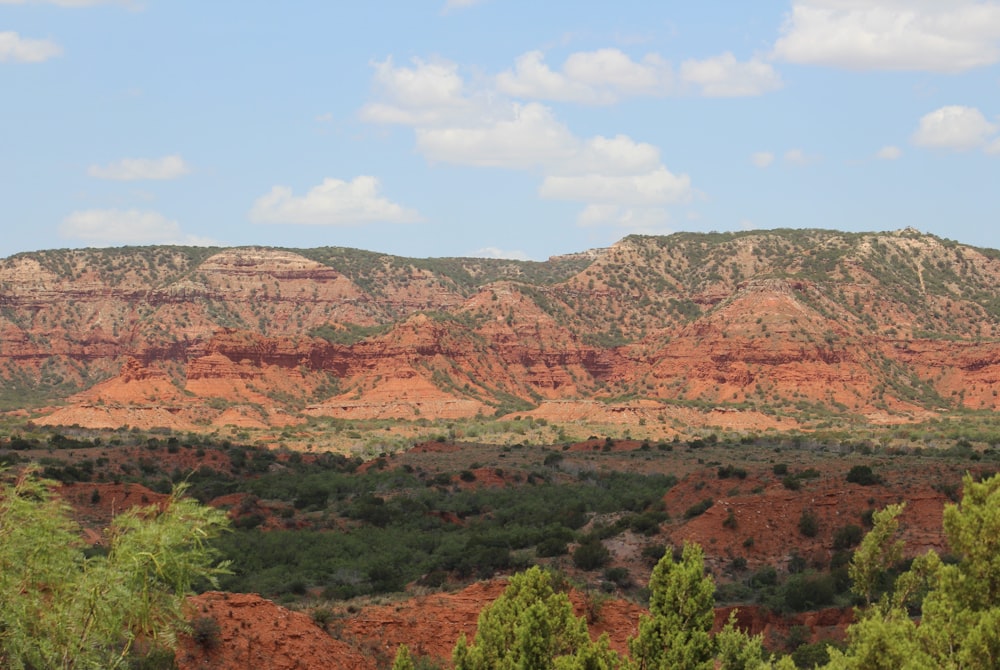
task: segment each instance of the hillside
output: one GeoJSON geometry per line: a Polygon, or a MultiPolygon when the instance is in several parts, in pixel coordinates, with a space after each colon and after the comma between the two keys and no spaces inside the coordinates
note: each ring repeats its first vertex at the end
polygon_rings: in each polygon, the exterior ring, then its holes
{"type": "Polygon", "coordinates": [[[920,421],[941,412],[1000,408],[1000,251],[973,248],[908,229],[885,233],[783,230],[625,238],[610,248],[533,262],[481,259],[412,259],[342,248],[307,249],[154,247],[42,251],[0,260],[0,409],[36,408],[36,424],[207,430],[222,426],[287,427],[317,419],[457,419],[517,413],[549,421],[619,423],[666,435],[698,422],[726,427],[791,428],[839,417],[878,422],[920,421]]]}

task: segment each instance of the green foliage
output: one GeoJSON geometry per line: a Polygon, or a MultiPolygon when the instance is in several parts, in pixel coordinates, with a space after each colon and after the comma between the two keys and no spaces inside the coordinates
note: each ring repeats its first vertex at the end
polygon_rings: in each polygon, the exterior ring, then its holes
{"type": "Polygon", "coordinates": [[[610,551],[596,538],[591,538],[579,545],[573,553],[573,561],[575,566],[580,569],[589,571],[598,569],[603,567],[610,561],[610,551]]]}
{"type": "Polygon", "coordinates": [[[70,520],[68,508],[50,493],[47,484],[28,471],[0,488],[0,667],[21,670],[33,668],[127,668],[137,640],[156,648],[173,646],[175,632],[183,627],[182,602],[197,580],[213,580],[226,566],[212,566],[217,554],[208,542],[226,526],[225,514],[182,497],[184,487],[179,487],[163,505],[132,509],[118,516],[106,532],[107,553],[83,554],[78,526],[70,520]]]}
{"type": "Polygon", "coordinates": [[[798,524],[799,531],[803,536],[811,538],[816,536],[819,530],[819,522],[818,518],[813,510],[806,508],[801,512],[798,524]]]}
{"type": "Polygon", "coordinates": [[[864,534],[860,526],[849,524],[835,530],[833,537],[833,547],[835,551],[847,549],[858,545],[861,541],[864,534]]]}
{"type": "Polygon", "coordinates": [[[585,620],[573,614],[573,608],[566,594],[553,590],[551,574],[535,566],[525,572],[513,576],[503,594],[480,613],[475,639],[470,646],[463,635],[454,648],[453,659],[455,670],[578,670],[619,667],[620,659],[608,646],[606,637],[596,643],[591,641],[585,620]]]}
{"type": "Polygon", "coordinates": [[[853,590],[868,604],[872,603],[878,593],[884,590],[883,577],[889,567],[897,563],[902,557],[903,542],[894,539],[898,529],[898,516],[904,508],[904,504],[894,504],[873,513],[873,528],[862,540],[852,559],[849,570],[850,577],[854,585],[853,590]]]}
{"type": "Polygon", "coordinates": [[[202,616],[193,620],[190,624],[192,639],[205,650],[209,650],[213,649],[218,645],[220,633],[220,627],[217,621],[211,616],[202,616]]]}
{"type": "Polygon", "coordinates": [[[882,479],[872,471],[871,467],[866,465],[856,465],[851,468],[846,477],[847,482],[854,483],[865,486],[873,485],[881,483],[882,479]]]}
{"type": "MultiPolygon", "coordinates": [[[[964,480],[964,495],[960,504],[945,506],[944,527],[949,547],[961,557],[957,564],[944,564],[933,551],[916,559],[909,570],[898,578],[891,594],[882,596],[848,631],[849,647],[843,652],[831,651],[830,668],[964,668],[983,670],[1000,666],[1000,474],[977,483],[968,474],[964,480]],[[921,607],[921,623],[917,627],[908,613],[915,604],[921,607]]],[[[900,544],[893,540],[900,506],[876,514],[874,531],[861,544],[851,568],[860,592],[870,601],[876,591],[879,561],[890,561],[900,554],[900,544]]]]}
{"type": "Polygon", "coordinates": [[[789,610],[797,612],[817,609],[832,605],[836,594],[836,584],[833,576],[828,573],[820,573],[809,572],[791,575],[781,588],[785,607],[789,610]]]}
{"type": "Polygon", "coordinates": [[[762,670],[766,665],[764,659],[765,653],[763,646],[763,635],[751,636],[736,627],[736,612],[732,611],[724,628],[715,636],[716,658],[719,670],[762,670]]]}
{"type": "MultiPolygon", "coordinates": [[[[619,473],[586,473],[577,481],[561,483],[539,481],[529,486],[456,490],[448,473],[443,474],[444,487],[428,486],[438,475],[393,469],[348,473],[334,463],[327,470],[308,463],[288,464],[287,470],[268,472],[233,487],[266,501],[293,504],[313,526],[291,530],[238,530],[217,540],[224,555],[233,560],[234,574],[222,580],[225,589],[276,596],[290,592],[293,581],[303,582],[306,588],[326,589],[330,597],[342,598],[401,590],[405,584],[440,570],[461,578],[488,578],[496,572],[512,569],[533,546],[537,557],[563,555],[591,513],[603,514],[624,510],[638,512],[630,516],[642,530],[654,526],[661,514],[650,509],[674,483],[673,477],[619,473]],[[351,532],[332,534],[327,529],[340,522],[348,526],[351,532]],[[461,525],[444,520],[462,518],[461,525]]],[[[623,528],[608,527],[611,532],[622,532],[623,528]]]]}
{"type": "Polygon", "coordinates": [[[713,623],[714,583],[710,577],[704,575],[704,552],[697,544],[685,544],[680,560],[675,562],[671,551],[666,552],[654,569],[650,578],[650,615],[640,618],[638,637],[629,640],[629,648],[632,660],[639,670],[667,670],[709,669],[713,667],[713,648],[710,632],[713,623]]]}
{"type": "Polygon", "coordinates": [[[701,515],[709,509],[715,502],[710,498],[706,498],[699,502],[692,505],[685,510],[684,517],[687,519],[691,519],[701,515]]]}
{"type": "Polygon", "coordinates": [[[830,659],[829,644],[825,642],[810,643],[801,644],[792,652],[791,657],[794,662],[796,667],[810,670],[828,663],[830,659]]]}
{"type": "Polygon", "coordinates": [[[416,670],[407,645],[401,644],[398,649],[392,666],[392,670],[416,670]]]}

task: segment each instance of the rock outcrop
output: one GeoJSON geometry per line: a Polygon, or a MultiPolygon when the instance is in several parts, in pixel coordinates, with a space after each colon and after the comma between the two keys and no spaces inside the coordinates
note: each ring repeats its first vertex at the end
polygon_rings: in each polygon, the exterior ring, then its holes
{"type": "Polygon", "coordinates": [[[662,424],[678,403],[750,412],[780,408],[774,427],[798,415],[847,414],[879,421],[907,421],[947,409],[1000,409],[1000,255],[907,230],[880,234],[792,231],[626,238],[611,248],[534,263],[477,259],[406,259],[352,250],[198,249],[171,247],[37,252],[0,260],[0,375],[8,390],[7,407],[28,396],[66,404],[41,422],[101,427],[124,419],[123,408],[141,425],[191,430],[235,420],[231,407],[254,405],[261,425],[286,426],[316,415],[338,418],[463,418],[514,410],[581,419],[595,410],[612,421],[662,424]],[[639,404],[608,401],[625,396],[643,401],[639,404]]]}

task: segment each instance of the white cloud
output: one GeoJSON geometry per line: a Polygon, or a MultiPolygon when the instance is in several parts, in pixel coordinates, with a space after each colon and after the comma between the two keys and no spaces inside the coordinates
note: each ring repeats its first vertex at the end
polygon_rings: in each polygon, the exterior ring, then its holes
{"type": "Polygon", "coordinates": [[[596,104],[610,104],[628,96],[663,96],[672,92],[674,76],[670,64],[656,54],[648,54],[639,62],[617,49],[607,48],[594,51],[573,53],[566,59],[560,72],[553,71],[545,62],[542,51],[527,52],[516,60],[515,68],[501,73],[495,78],[498,91],[514,97],[596,104]]]}
{"type": "Polygon", "coordinates": [[[655,170],[644,173],[624,176],[600,174],[589,174],[577,176],[547,176],[538,191],[543,198],[599,203],[640,205],[673,204],[690,201],[693,195],[689,177],[685,175],[674,175],[661,165],[655,170]]]}
{"type": "Polygon", "coordinates": [[[875,69],[956,72],[1000,62],[1000,3],[969,0],[796,0],[782,28],[782,35],[775,44],[773,54],[776,58],[797,63],[826,65],[859,70],[875,69]]]}
{"type": "Polygon", "coordinates": [[[532,259],[524,252],[519,250],[506,251],[495,247],[484,247],[468,254],[469,257],[480,258],[506,259],[527,261],[532,259]]]}
{"type": "Polygon", "coordinates": [[[59,56],[62,52],[61,46],[51,41],[21,37],[18,33],[10,31],[0,32],[0,62],[12,61],[16,62],[37,63],[59,56]]]}
{"type": "Polygon", "coordinates": [[[216,244],[209,240],[184,234],[176,221],[168,219],[158,212],[153,211],[108,209],[109,210],[86,210],[73,212],[59,225],[59,233],[63,238],[77,239],[94,246],[163,244],[210,245],[216,244]]]}
{"type": "Polygon", "coordinates": [[[579,151],[578,142],[566,127],[556,121],[550,109],[537,103],[511,105],[509,118],[498,120],[484,118],[479,125],[471,127],[417,128],[416,132],[418,148],[431,160],[487,167],[502,167],[518,169],[528,169],[554,163],[568,163],[579,151]]]}
{"type": "Polygon", "coordinates": [[[635,61],[618,49],[607,48],[589,52],[578,52],[569,56],[564,66],[565,73],[572,79],[592,86],[609,88],[627,95],[663,95],[670,92],[673,76],[669,63],[657,54],[647,54],[640,63],[635,61]]]}
{"type": "Polygon", "coordinates": [[[702,94],[709,97],[735,97],[756,96],[781,88],[783,84],[780,77],[771,65],[763,62],[756,58],[745,62],[739,62],[732,53],[727,52],[718,56],[703,60],[686,60],[681,64],[680,73],[683,81],[700,86],[702,94]]]}
{"type": "Polygon", "coordinates": [[[751,157],[752,163],[759,168],[765,168],[769,166],[773,163],[775,156],[773,153],[764,151],[754,153],[751,157]]]}
{"type": "Polygon", "coordinates": [[[92,165],[88,167],[87,174],[94,178],[125,181],[142,180],[169,180],[178,178],[190,172],[190,168],[179,155],[172,155],[161,158],[155,159],[146,159],[126,158],[105,166],[92,165]]]}
{"type": "Polygon", "coordinates": [[[876,154],[876,158],[883,160],[887,160],[891,161],[896,160],[902,156],[902,150],[896,146],[888,145],[881,148],[876,154]]]}
{"type": "MultiPolygon", "coordinates": [[[[418,150],[429,160],[465,165],[533,171],[542,176],[538,194],[544,198],[572,200],[587,204],[637,208],[686,202],[694,195],[688,175],[675,175],[663,165],[658,147],[625,136],[580,138],[557,119],[552,109],[538,102],[518,103],[489,90],[468,91],[454,64],[414,61],[415,67],[394,68],[390,59],[376,65],[376,79],[386,100],[367,105],[360,111],[364,120],[383,123],[401,123],[413,126],[418,150]],[[422,81],[430,82],[430,92],[414,85],[422,81]]],[[[573,81],[590,86],[613,80],[615,58],[602,53],[594,59],[568,59],[561,82],[573,81]]],[[[637,75],[628,83],[625,70],[619,90],[639,90],[643,79],[637,75]]],[[[611,217],[616,221],[641,218],[638,211],[611,217]]],[[[586,222],[591,214],[581,215],[586,222]]]]}
{"type": "Polygon", "coordinates": [[[627,136],[619,134],[613,138],[596,136],[586,141],[569,162],[559,167],[562,172],[574,172],[587,173],[602,172],[614,174],[634,174],[643,173],[657,169],[660,165],[660,150],[649,143],[636,142],[627,136]]]}
{"type": "MultiPolygon", "coordinates": [[[[648,54],[639,62],[619,50],[610,48],[570,54],[560,71],[555,71],[544,62],[544,54],[540,51],[527,52],[518,58],[513,69],[500,73],[496,78],[497,90],[514,97],[591,104],[611,104],[627,97],[651,96],[658,97],[680,93],[675,84],[676,77],[670,63],[657,54],[648,54]]],[[[740,63],[732,53],[727,52],[718,56],[702,60],[687,60],[680,66],[680,79],[685,83],[697,86],[701,95],[712,97],[756,96],[782,87],[781,78],[771,65],[756,58],[740,63]]]]}
{"type": "Polygon", "coordinates": [[[423,126],[455,121],[468,115],[472,104],[465,94],[463,81],[457,70],[457,64],[444,61],[426,62],[417,58],[412,59],[413,67],[395,67],[391,57],[381,62],[374,62],[376,86],[384,101],[368,104],[363,107],[360,113],[362,120],[375,123],[423,126]]]}
{"type": "Polygon", "coordinates": [[[250,212],[251,220],[261,223],[282,223],[344,226],[380,222],[403,223],[417,222],[422,219],[416,211],[402,207],[380,196],[378,179],[371,176],[359,176],[349,182],[328,177],[304,196],[297,198],[289,187],[276,186],[268,193],[256,200],[250,212]]]}
{"type": "Polygon", "coordinates": [[[927,114],[920,119],[919,127],[912,137],[913,144],[924,147],[948,149],[960,151],[972,149],[985,145],[997,130],[997,126],[989,122],[977,108],[954,105],[940,108],[927,114]]]}
{"type": "Polygon", "coordinates": [[[997,138],[985,147],[984,151],[988,154],[995,155],[1000,155],[1000,138],[997,138]]]}
{"type": "Polygon", "coordinates": [[[515,97],[577,102],[591,104],[609,104],[615,101],[616,97],[612,91],[599,89],[589,84],[572,79],[565,74],[553,71],[543,61],[544,56],[541,51],[531,51],[517,58],[514,71],[508,70],[498,75],[496,79],[497,87],[500,91],[515,97]]]}

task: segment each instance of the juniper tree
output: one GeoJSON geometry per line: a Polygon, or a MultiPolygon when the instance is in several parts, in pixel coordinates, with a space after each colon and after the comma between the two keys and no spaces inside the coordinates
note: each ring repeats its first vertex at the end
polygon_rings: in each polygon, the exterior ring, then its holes
{"type": "MultiPolygon", "coordinates": [[[[914,560],[911,568],[897,579],[893,589],[858,615],[859,619],[848,631],[849,646],[843,653],[831,649],[830,670],[863,669],[957,668],[975,670],[1000,667],[1000,478],[1000,474],[977,483],[968,474],[964,479],[964,493],[960,503],[947,505],[942,518],[948,545],[959,557],[958,564],[944,564],[933,550],[914,560]],[[911,618],[910,610],[920,608],[921,618],[919,627],[911,618]]],[[[865,596],[870,597],[877,556],[898,556],[898,546],[894,537],[899,506],[882,516],[877,515],[870,546],[863,542],[852,568],[852,575],[865,596]]]]}
{"type": "Polygon", "coordinates": [[[452,652],[455,670],[613,670],[621,666],[621,660],[608,644],[606,635],[596,642],[591,641],[585,620],[575,615],[568,595],[553,590],[550,573],[536,566],[513,576],[503,594],[481,612],[475,637],[471,646],[462,635],[452,652]]]}

